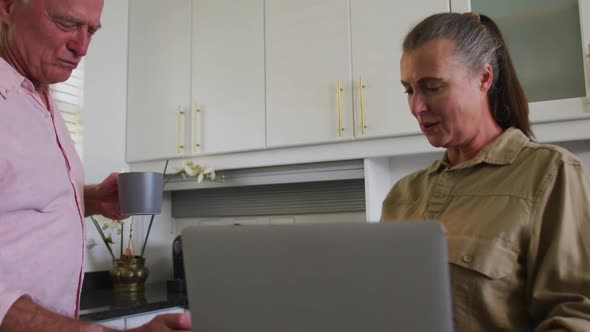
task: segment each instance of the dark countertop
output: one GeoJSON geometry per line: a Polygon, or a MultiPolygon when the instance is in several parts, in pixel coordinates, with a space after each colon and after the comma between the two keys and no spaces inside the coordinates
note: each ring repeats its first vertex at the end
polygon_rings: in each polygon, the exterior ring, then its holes
{"type": "Polygon", "coordinates": [[[144,291],[139,293],[122,293],[116,292],[112,289],[93,289],[82,292],[80,303],[80,319],[92,321],[98,321],[112,319],[130,315],[144,313],[152,311],[181,306],[186,308],[188,303],[186,294],[180,293],[167,293],[166,283],[156,283],[154,284],[146,284],[144,291]]]}

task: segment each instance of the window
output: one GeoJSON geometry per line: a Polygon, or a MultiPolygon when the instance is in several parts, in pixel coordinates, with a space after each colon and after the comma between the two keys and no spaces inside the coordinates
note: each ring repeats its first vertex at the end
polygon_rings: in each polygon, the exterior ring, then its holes
{"type": "Polygon", "coordinates": [[[54,84],[50,86],[50,92],[58,109],[61,113],[64,119],[71,136],[75,143],[76,148],[81,158],[83,150],[83,128],[81,118],[81,111],[83,104],[84,70],[84,58],[82,60],[67,81],[60,83],[54,84]]]}

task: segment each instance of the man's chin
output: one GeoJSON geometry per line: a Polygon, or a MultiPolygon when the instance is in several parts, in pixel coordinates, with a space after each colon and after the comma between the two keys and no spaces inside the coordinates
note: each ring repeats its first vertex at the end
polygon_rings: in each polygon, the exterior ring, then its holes
{"type": "Polygon", "coordinates": [[[50,84],[54,84],[63,82],[68,80],[72,73],[72,70],[67,69],[63,69],[58,72],[53,73],[48,79],[49,83],[50,84]]]}

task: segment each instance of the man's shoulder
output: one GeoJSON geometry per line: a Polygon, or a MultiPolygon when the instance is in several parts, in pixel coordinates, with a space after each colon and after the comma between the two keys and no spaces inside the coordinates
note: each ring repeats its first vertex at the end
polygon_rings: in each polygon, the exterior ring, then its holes
{"type": "Polygon", "coordinates": [[[2,99],[6,98],[8,93],[10,92],[20,85],[24,79],[10,64],[0,57],[0,96],[3,97],[2,99]]]}

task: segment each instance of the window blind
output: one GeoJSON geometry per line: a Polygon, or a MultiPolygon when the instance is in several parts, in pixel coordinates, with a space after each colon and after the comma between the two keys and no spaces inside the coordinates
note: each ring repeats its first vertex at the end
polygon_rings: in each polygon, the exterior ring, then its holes
{"type": "Polygon", "coordinates": [[[50,85],[50,93],[58,110],[62,115],[79,154],[82,158],[83,148],[83,127],[81,117],[81,112],[83,104],[84,72],[84,58],[82,60],[67,81],[50,85]]]}

